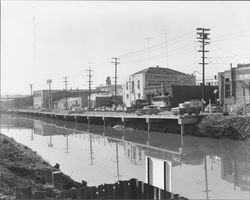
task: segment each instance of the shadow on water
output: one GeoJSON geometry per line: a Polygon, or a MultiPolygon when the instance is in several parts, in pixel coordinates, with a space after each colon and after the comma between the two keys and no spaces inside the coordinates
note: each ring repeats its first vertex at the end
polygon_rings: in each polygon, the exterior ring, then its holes
{"type": "MultiPolygon", "coordinates": [[[[61,135],[65,136],[65,152],[68,153],[71,147],[68,140],[69,135],[83,135],[89,142],[89,165],[95,165],[94,149],[97,148],[95,140],[100,141],[100,139],[110,144],[114,144],[114,148],[115,154],[114,159],[116,175],[116,179],[120,180],[125,173],[121,165],[121,156],[128,162],[130,162],[134,165],[142,165],[144,170],[144,176],[142,181],[171,192],[176,191],[190,198],[203,198],[207,199],[211,198],[240,197],[250,197],[250,141],[235,141],[224,139],[201,138],[189,136],[184,136],[182,139],[180,135],[136,130],[129,131],[123,130],[119,131],[103,125],[94,125],[82,123],[68,122],[53,119],[29,117],[28,116],[9,116],[1,117],[1,127],[6,129],[19,128],[33,129],[33,134],[50,137],[48,147],[53,147],[53,137],[61,135]],[[224,185],[223,191],[217,184],[224,185]],[[194,174],[191,176],[187,173],[196,173],[198,177],[194,174]],[[203,189],[196,191],[198,187],[203,189]],[[188,183],[190,188],[186,189],[188,183]],[[195,180],[188,180],[191,178],[195,180]],[[122,151],[124,155],[121,155],[122,151]]],[[[132,168],[126,171],[134,169],[132,168]]]]}

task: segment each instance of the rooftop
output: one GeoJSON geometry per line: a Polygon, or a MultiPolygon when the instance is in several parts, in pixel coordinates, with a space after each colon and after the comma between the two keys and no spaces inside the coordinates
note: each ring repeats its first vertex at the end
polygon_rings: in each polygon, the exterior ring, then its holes
{"type": "Polygon", "coordinates": [[[188,75],[182,72],[177,71],[169,68],[164,68],[157,66],[155,67],[150,67],[143,70],[137,72],[133,74],[132,75],[144,73],[147,74],[155,74],[170,75],[188,75]]]}

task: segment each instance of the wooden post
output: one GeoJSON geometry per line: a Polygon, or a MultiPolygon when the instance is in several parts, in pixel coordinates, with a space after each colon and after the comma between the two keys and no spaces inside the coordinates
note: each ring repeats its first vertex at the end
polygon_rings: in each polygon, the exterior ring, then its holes
{"type": "Polygon", "coordinates": [[[56,172],[52,172],[52,184],[54,187],[58,189],[62,189],[62,172],[60,171],[54,171],[56,172]]]}
{"type": "Polygon", "coordinates": [[[209,110],[211,114],[212,112],[212,110],[211,99],[209,99],[209,110]]]}
{"type": "Polygon", "coordinates": [[[147,134],[148,138],[147,145],[151,144],[150,143],[149,140],[150,142],[150,119],[148,118],[146,118],[146,121],[148,125],[148,136],[147,134]]]}
{"type": "Polygon", "coordinates": [[[184,128],[184,124],[182,122],[181,127],[181,146],[183,146],[183,142],[184,128]]]}

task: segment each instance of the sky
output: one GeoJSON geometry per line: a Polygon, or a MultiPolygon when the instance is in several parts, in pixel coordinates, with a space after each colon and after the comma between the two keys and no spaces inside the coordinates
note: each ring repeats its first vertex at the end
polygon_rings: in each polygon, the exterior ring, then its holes
{"type": "Polygon", "coordinates": [[[77,89],[88,88],[87,69],[93,70],[92,87],[104,84],[107,76],[111,76],[113,84],[115,68],[111,57],[119,57],[118,72],[118,83],[123,85],[129,75],[145,68],[158,66],[166,67],[186,73],[193,73],[197,76],[197,80],[201,80],[202,68],[200,64],[201,60],[201,53],[197,52],[201,47],[196,38],[196,28],[210,28],[211,43],[205,47],[210,51],[207,55],[207,64],[205,71],[207,81],[219,72],[230,69],[230,62],[235,66],[240,63],[250,63],[250,1],[244,1],[138,1],[12,1],[2,0],[1,5],[1,95],[30,94],[30,88],[29,84],[33,84],[33,90],[48,89],[47,79],[52,79],[51,89],[61,89],[65,87],[62,77],[68,77],[68,88],[77,89]]]}

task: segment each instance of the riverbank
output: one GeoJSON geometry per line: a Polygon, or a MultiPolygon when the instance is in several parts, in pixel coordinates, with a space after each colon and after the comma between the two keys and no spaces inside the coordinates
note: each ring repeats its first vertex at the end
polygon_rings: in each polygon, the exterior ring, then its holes
{"type": "MultiPolygon", "coordinates": [[[[20,188],[31,187],[32,193],[43,190],[52,182],[52,172],[58,171],[50,165],[50,164],[41,158],[37,153],[33,151],[28,147],[18,143],[15,140],[3,135],[0,132],[0,169],[1,173],[0,190],[0,199],[16,199],[15,188],[20,188]]],[[[76,182],[66,175],[62,173],[62,188],[67,189],[73,187],[79,187],[82,185],[76,182]]]]}
{"type": "Polygon", "coordinates": [[[197,128],[195,132],[194,131],[194,135],[199,136],[205,137],[220,138],[225,137],[223,138],[228,138],[234,140],[244,140],[250,137],[250,116],[236,115],[232,115],[224,116],[221,114],[212,114],[203,118],[199,124],[197,124],[197,128]]]}

